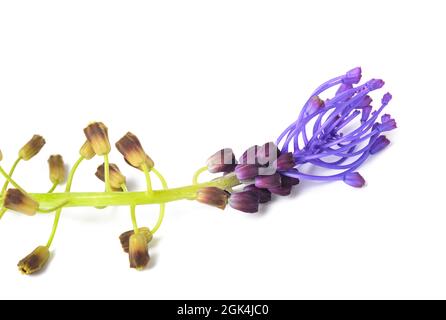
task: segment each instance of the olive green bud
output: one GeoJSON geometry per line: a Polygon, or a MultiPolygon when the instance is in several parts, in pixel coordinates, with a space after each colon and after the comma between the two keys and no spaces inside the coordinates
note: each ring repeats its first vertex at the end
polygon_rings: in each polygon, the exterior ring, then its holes
{"type": "Polygon", "coordinates": [[[3,206],[8,209],[25,214],[30,216],[35,215],[37,210],[39,207],[39,203],[33,199],[28,195],[17,189],[11,189],[8,189],[5,195],[3,206]]]}
{"type": "Polygon", "coordinates": [[[60,184],[64,182],[66,177],[66,169],[61,155],[51,155],[48,160],[49,168],[49,173],[50,181],[54,184],[60,184]]]}
{"type": "Polygon", "coordinates": [[[100,156],[104,155],[109,153],[111,149],[108,136],[108,130],[106,126],[101,122],[93,122],[87,126],[84,130],[85,135],[95,153],[100,156]]]}
{"type": "Polygon", "coordinates": [[[150,259],[148,252],[148,245],[146,236],[142,233],[138,233],[130,236],[129,243],[129,257],[130,267],[138,270],[142,270],[148,263],[150,259]]]}
{"type": "Polygon", "coordinates": [[[23,274],[29,275],[37,272],[41,270],[46,264],[48,260],[50,255],[49,250],[46,246],[39,246],[31,253],[21,260],[19,261],[18,266],[19,271],[23,274]]]}
{"type": "MultiPolygon", "coordinates": [[[[130,230],[123,233],[119,236],[119,239],[121,243],[122,249],[123,247],[124,252],[128,253],[129,251],[129,241],[130,237],[134,234],[134,230],[130,230]]],[[[139,228],[138,229],[138,233],[144,235],[146,238],[148,244],[151,240],[152,240],[153,236],[149,228],[143,227],[139,228]]]]}
{"type": "Polygon", "coordinates": [[[34,135],[19,151],[19,157],[24,160],[28,160],[35,156],[42,148],[45,144],[45,141],[43,137],[39,135],[34,135]]]}

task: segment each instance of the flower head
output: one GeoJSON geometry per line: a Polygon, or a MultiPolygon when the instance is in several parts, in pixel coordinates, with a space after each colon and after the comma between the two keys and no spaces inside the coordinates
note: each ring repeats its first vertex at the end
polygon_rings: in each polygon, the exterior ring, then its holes
{"type": "Polygon", "coordinates": [[[148,242],[146,236],[142,233],[138,233],[130,236],[129,243],[129,257],[130,267],[139,270],[143,270],[148,263],[150,259],[148,252],[148,242]]]}
{"type": "Polygon", "coordinates": [[[60,184],[64,182],[66,177],[66,172],[65,167],[62,156],[60,155],[51,155],[48,160],[49,168],[50,181],[55,184],[60,184]]]}
{"type": "Polygon", "coordinates": [[[206,187],[199,190],[198,190],[196,198],[197,201],[202,203],[216,207],[223,210],[226,206],[228,202],[228,199],[229,195],[226,191],[216,187],[206,187]]]}
{"type": "Polygon", "coordinates": [[[46,246],[39,246],[32,252],[24,258],[18,262],[18,267],[19,271],[23,274],[29,275],[37,272],[43,269],[46,264],[48,260],[50,255],[49,250],[46,246]]]}
{"type": "Polygon", "coordinates": [[[92,159],[96,154],[88,140],[87,139],[80,149],[79,152],[82,157],[88,160],[92,159]]]}
{"type": "MultiPolygon", "coordinates": [[[[130,237],[134,234],[134,230],[130,230],[121,234],[119,237],[120,242],[124,252],[128,253],[129,251],[129,245],[130,237]]],[[[154,237],[149,228],[143,227],[139,228],[138,229],[138,233],[143,235],[146,239],[148,244],[152,239],[154,237]]]]}
{"type": "Polygon", "coordinates": [[[135,135],[130,132],[128,132],[115,144],[118,150],[124,157],[126,162],[130,165],[141,170],[142,170],[143,165],[146,165],[149,170],[154,166],[154,162],[145,152],[139,140],[135,135]]]}
{"type": "Polygon", "coordinates": [[[111,149],[108,136],[108,128],[101,122],[93,122],[88,125],[84,130],[85,135],[92,148],[97,155],[101,156],[109,153],[111,149]]]}
{"type": "MultiPolygon", "coordinates": [[[[116,191],[121,191],[122,189],[122,185],[126,183],[126,179],[125,177],[120,171],[117,165],[110,162],[109,166],[109,170],[110,184],[113,190],[116,191]]],[[[101,164],[97,169],[96,173],[95,174],[97,178],[104,182],[105,182],[105,172],[104,164],[101,164]]]]}
{"type": "Polygon", "coordinates": [[[39,153],[39,152],[45,144],[45,141],[43,137],[39,135],[34,135],[19,151],[19,157],[24,160],[29,160],[37,154],[39,153]]]}
{"type": "Polygon", "coordinates": [[[35,215],[39,207],[39,203],[33,199],[28,195],[17,189],[12,188],[7,190],[4,200],[3,206],[11,210],[25,214],[30,216],[35,215]]]}
{"type": "Polygon", "coordinates": [[[246,191],[236,192],[232,193],[229,199],[229,205],[233,208],[240,211],[248,213],[254,213],[258,212],[259,205],[260,201],[258,193],[255,191],[250,190],[246,191]]]}
{"type": "Polygon", "coordinates": [[[212,173],[225,172],[232,172],[237,164],[233,151],[229,148],[225,148],[218,151],[208,158],[207,163],[208,171],[212,173]]]}

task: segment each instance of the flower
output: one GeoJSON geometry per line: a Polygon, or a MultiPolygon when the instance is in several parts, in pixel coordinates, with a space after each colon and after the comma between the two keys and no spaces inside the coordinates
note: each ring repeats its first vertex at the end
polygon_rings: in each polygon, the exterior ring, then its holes
{"type": "Polygon", "coordinates": [[[154,163],[152,159],[146,154],[138,138],[130,132],[128,132],[115,144],[118,150],[124,157],[126,162],[130,165],[141,170],[143,169],[143,164],[145,164],[149,170],[154,167],[154,163]]]}
{"type": "Polygon", "coordinates": [[[7,191],[5,196],[3,205],[5,208],[31,216],[36,214],[36,212],[39,207],[39,203],[33,199],[28,195],[17,189],[10,188],[7,191]]]}
{"type": "MultiPolygon", "coordinates": [[[[132,229],[121,234],[119,237],[120,242],[124,252],[128,253],[129,251],[129,245],[130,237],[134,234],[134,230],[132,229]]],[[[142,227],[138,229],[138,233],[144,235],[148,243],[152,240],[153,236],[153,235],[149,229],[150,228],[142,227]]]]}
{"type": "Polygon", "coordinates": [[[276,172],[275,174],[255,177],[255,186],[259,188],[270,189],[268,188],[273,188],[281,186],[281,176],[280,174],[276,172]]]}
{"type": "Polygon", "coordinates": [[[263,204],[268,202],[271,201],[271,193],[269,190],[265,189],[258,188],[253,184],[252,184],[244,187],[243,191],[253,191],[257,193],[259,199],[259,203],[263,204]]]}
{"type": "Polygon", "coordinates": [[[87,139],[80,149],[79,152],[82,157],[88,160],[92,159],[95,155],[95,153],[89,141],[87,139]]]}
{"type": "Polygon", "coordinates": [[[369,150],[370,155],[371,154],[375,154],[379,152],[385,148],[390,144],[390,140],[386,138],[386,136],[382,135],[384,136],[379,136],[376,140],[371,146],[369,150]]]}
{"type": "Polygon", "coordinates": [[[207,163],[208,170],[210,173],[227,172],[231,172],[234,170],[237,163],[233,151],[229,148],[225,148],[227,149],[222,149],[218,151],[208,158],[207,163]]]}
{"type": "Polygon", "coordinates": [[[19,151],[19,157],[24,160],[29,160],[37,154],[39,153],[39,152],[45,144],[46,143],[43,137],[39,135],[34,135],[19,151]]]}
{"type": "Polygon", "coordinates": [[[362,187],[365,183],[365,179],[357,172],[348,172],[344,177],[343,181],[347,184],[353,187],[358,188],[362,187]]]}
{"type": "MultiPolygon", "coordinates": [[[[125,177],[120,171],[117,165],[110,162],[109,167],[109,172],[110,184],[113,190],[116,191],[121,191],[122,189],[122,185],[126,183],[126,179],[125,177]]],[[[101,181],[105,182],[105,173],[104,164],[101,164],[97,169],[96,173],[95,174],[101,181]]]]}
{"type": "Polygon", "coordinates": [[[111,149],[108,136],[108,128],[101,122],[93,122],[88,125],[84,130],[85,135],[92,148],[97,155],[101,156],[109,153],[111,149]]]}
{"type": "Polygon", "coordinates": [[[150,259],[148,252],[148,242],[146,236],[142,233],[138,233],[130,236],[129,243],[129,257],[130,267],[138,270],[142,270],[148,263],[150,259]]]}
{"type": "Polygon", "coordinates": [[[251,190],[247,191],[236,192],[232,193],[229,199],[229,205],[233,208],[240,211],[248,213],[254,213],[258,212],[259,205],[260,201],[258,193],[254,191],[251,190]]]}
{"type": "Polygon", "coordinates": [[[238,179],[242,181],[252,179],[256,177],[259,173],[259,168],[257,165],[253,164],[238,164],[235,169],[235,173],[238,179]]]}
{"type": "Polygon", "coordinates": [[[18,262],[18,267],[19,271],[23,274],[29,275],[37,272],[41,270],[46,264],[48,260],[50,255],[48,247],[44,246],[39,246],[32,252],[24,258],[18,262]]]}
{"type": "Polygon", "coordinates": [[[66,177],[66,172],[65,167],[62,156],[60,155],[51,155],[48,160],[50,181],[54,184],[59,184],[64,182],[66,177]]]}
{"type": "Polygon", "coordinates": [[[223,210],[226,206],[228,202],[228,198],[229,194],[225,191],[219,188],[215,187],[207,187],[200,189],[197,193],[196,200],[199,202],[219,208],[223,210]]]}

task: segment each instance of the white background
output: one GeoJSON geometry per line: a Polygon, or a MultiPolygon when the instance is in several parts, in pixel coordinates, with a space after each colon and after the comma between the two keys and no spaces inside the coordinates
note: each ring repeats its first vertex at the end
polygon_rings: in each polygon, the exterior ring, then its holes
{"type": "MultiPolygon", "coordinates": [[[[8,212],[0,222],[0,298],[433,298],[446,298],[446,240],[444,123],[445,25],[443,1],[14,1],[0,1],[0,148],[5,156],[1,164],[8,169],[21,145],[37,132],[46,137],[48,143],[39,155],[18,167],[16,179],[32,192],[49,189],[46,159],[51,153],[61,153],[67,162],[74,163],[84,136],[82,130],[93,119],[107,123],[112,142],[129,130],[137,134],[171,186],[189,185],[193,173],[210,154],[222,147],[232,147],[238,154],[251,145],[272,140],[294,119],[311,92],[317,85],[354,67],[362,65],[364,78],[381,77],[394,98],[387,110],[397,119],[399,129],[389,134],[392,144],[386,151],[370,159],[360,170],[368,182],[366,188],[355,190],[341,182],[320,184],[303,182],[292,197],[274,201],[258,215],[248,215],[227,208],[224,212],[189,201],[168,204],[166,219],[153,244],[151,266],[141,273],[128,268],[127,256],[121,251],[117,236],[131,227],[127,207],[98,210],[93,208],[65,209],[54,244],[54,256],[45,272],[37,276],[25,277],[16,270],[16,262],[38,245],[45,243],[52,224],[52,216],[28,217],[8,212]]],[[[93,175],[99,158],[82,165],[74,182],[74,191],[100,190],[104,188],[93,175]]],[[[137,188],[145,186],[140,172],[126,166],[115,150],[111,156],[137,188]]],[[[157,207],[142,207],[138,209],[140,223],[154,223],[157,215],[157,207]]]]}

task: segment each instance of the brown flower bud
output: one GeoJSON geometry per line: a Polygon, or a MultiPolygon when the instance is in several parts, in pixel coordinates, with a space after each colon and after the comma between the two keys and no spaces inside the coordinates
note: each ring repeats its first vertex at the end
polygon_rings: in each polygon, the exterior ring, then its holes
{"type": "Polygon", "coordinates": [[[3,155],[0,149],[0,162],[3,158],[3,155]]]}
{"type": "MultiPolygon", "coordinates": [[[[129,241],[130,237],[134,234],[134,230],[130,230],[123,233],[119,236],[119,239],[121,243],[122,249],[123,247],[124,252],[128,253],[129,251],[129,241]]],[[[151,240],[152,240],[153,236],[149,228],[144,227],[138,228],[138,234],[141,234],[145,236],[148,244],[151,240]]]]}
{"type": "Polygon", "coordinates": [[[11,210],[25,214],[31,216],[35,214],[39,206],[39,203],[33,199],[28,195],[17,189],[11,189],[13,188],[7,190],[4,200],[4,207],[11,210]]]}
{"type": "Polygon", "coordinates": [[[86,140],[84,144],[82,146],[79,151],[80,155],[86,159],[89,160],[95,156],[95,153],[88,140],[86,140]]]}
{"type": "Polygon", "coordinates": [[[106,126],[101,122],[95,122],[88,125],[84,130],[85,135],[95,153],[100,156],[104,155],[109,153],[111,148],[108,137],[108,130],[106,126]]]}
{"type": "MultiPolygon", "coordinates": [[[[117,190],[121,190],[121,185],[125,184],[126,180],[125,176],[121,173],[117,165],[111,163],[109,166],[109,170],[110,184],[112,188],[116,191],[117,190]]],[[[96,173],[95,174],[101,181],[105,182],[105,169],[104,164],[101,164],[97,169],[96,173]]]]}
{"type": "Polygon", "coordinates": [[[49,168],[49,173],[50,179],[53,184],[60,184],[64,182],[66,177],[66,172],[65,167],[62,156],[60,155],[51,155],[48,160],[49,168]]]}
{"type": "Polygon", "coordinates": [[[23,274],[29,275],[39,271],[44,267],[48,260],[50,255],[49,250],[46,246],[39,246],[31,253],[21,260],[19,261],[18,265],[19,271],[23,274]]]}
{"type": "Polygon", "coordinates": [[[154,166],[154,162],[145,152],[139,140],[135,135],[129,132],[125,135],[115,144],[118,150],[124,157],[126,162],[130,165],[141,170],[142,170],[142,166],[144,162],[149,170],[154,166]]]}
{"type": "Polygon", "coordinates": [[[148,252],[148,247],[147,238],[141,233],[137,233],[139,234],[134,234],[130,236],[129,243],[129,257],[130,267],[138,270],[142,270],[148,263],[150,259],[148,252]]]}
{"type": "Polygon", "coordinates": [[[198,189],[196,201],[213,206],[221,209],[225,209],[226,205],[227,205],[229,196],[228,192],[216,187],[206,187],[199,190],[198,189]]]}
{"type": "Polygon", "coordinates": [[[42,148],[45,144],[45,141],[43,137],[39,135],[34,135],[19,151],[19,157],[24,160],[28,160],[35,156],[42,148]]]}

